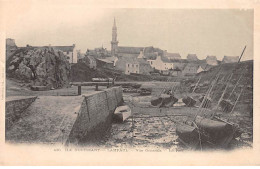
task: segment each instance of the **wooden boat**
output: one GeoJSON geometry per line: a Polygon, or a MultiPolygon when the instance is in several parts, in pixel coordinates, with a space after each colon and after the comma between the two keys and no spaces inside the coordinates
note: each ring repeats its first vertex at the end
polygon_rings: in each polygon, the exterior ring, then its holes
{"type": "Polygon", "coordinates": [[[232,101],[228,100],[223,99],[222,101],[221,99],[220,106],[223,112],[227,113],[231,112],[234,106],[231,102],[232,101]]]}
{"type": "Polygon", "coordinates": [[[152,99],[151,102],[152,107],[153,106],[160,107],[162,105],[163,99],[162,97],[158,97],[160,98],[152,99]]]}
{"type": "MultiPolygon", "coordinates": [[[[180,140],[190,147],[194,147],[196,148],[199,144],[200,145],[202,149],[202,144],[207,143],[216,147],[226,148],[234,138],[239,137],[241,134],[240,130],[238,125],[233,123],[228,122],[215,116],[215,113],[209,118],[198,116],[198,113],[200,113],[204,105],[207,109],[206,103],[211,93],[213,88],[216,84],[219,75],[216,75],[216,77],[214,81],[213,79],[211,86],[205,95],[199,108],[199,110],[192,121],[190,121],[190,124],[185,124],[177,125],[176,133],[178,134],[180,140]],[[196,141],[197,140],[198,140],[200,144],[196,141]]],[[[223,98],[227,89],[227,84],[218,103],[219,104],[220,102],[223,98]]],[[[242,56],[246,47],[246,45],[239,59],[238,63],[239,63],[242,56]]],[[[240,94],[236,102],[236,104],[238,100],[243,90],[241,90],[240,94]]],[[[230,81],[233,73],[232,73],[227,83],[230,81]]],[[[220,68],[219,71],[217,72],[220,72],[220,68]]],[[[218,105],[217,106],[218,109],[218,105]]]]}
{"type": "Polygon", "coordinates": [[[179,100],[172,95],[171,96],[167,98],[163,98],[162,102],[161,107],[170,107],[174,105],[172,104],[174,104],[179,100]]]}
{"type": "Polygon", "coordinates": [[[186,105],[186,106],[190,107],[194,107],[196,103],[196,100],[194,99],[190,96],[187,97],[182,99],[183,101],[186,105]]]}
{"type": "Polygon", "coordinates": [[[121,106],[117,107],[114,113],[113,120],[116,122],[123,122],[128,118],[131,116],[131,110],[129,106],[125,105],[126,106],[121,106]]]}
{"type": "Polygon", "coordinates": [[[191,125],[187,124],[185,124],[177,125],[176,132],[179,137],[180,141],[186,145],[187,146],[193,148],[198,148],[199,143],[203,144],[207,143],[209,145],[216,147],[222,148],[226,148],[234,138],[239,137],[241,133],[236,125],[231,123],[226,122],[220,119],[210,119],[199,116],[198,115],[194,121],[193,121],[191,125]]]}

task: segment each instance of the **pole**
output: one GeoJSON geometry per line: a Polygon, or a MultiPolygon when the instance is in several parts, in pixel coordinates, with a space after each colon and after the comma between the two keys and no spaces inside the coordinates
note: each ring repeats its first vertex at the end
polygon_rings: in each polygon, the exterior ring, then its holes
{"type": "Polygon", "coordinates": [[[194,93],[197,87],[197,86],[199,83],[201,79],[201,75],[193,90],[192,93],[194,93]]]}
{"type": "Polygon", "coordinates": [[[241,89],[241,91],[237,99],[236,100],[236,101],[231,111],[232,114],[233,112],[235,107],[238,101],[239,100],[242,93],[244,89],[245,88],[241,89]]]}

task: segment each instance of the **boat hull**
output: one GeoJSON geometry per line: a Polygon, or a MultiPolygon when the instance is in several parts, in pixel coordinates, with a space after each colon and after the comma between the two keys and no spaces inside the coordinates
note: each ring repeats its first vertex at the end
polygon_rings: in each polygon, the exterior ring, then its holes
{"type": "Polygon", "coordinates": [[[185,104],[186,106],[190,107],[194,107],[196,103],[196,100],[191,97],[185,97],[187,98],[183,98],[182,100],[185,104]]]}
{"type": "Polygon", "coordinates": [[[128,106],[121,106],[117,107],[114,113],[113,118],[114,122],[123,122],[130,117],[132,113],[130,107],[128,106]]]}
{"type": "Polygon", "coordinates": [[[201,142],[202,144],[206,144],[206,143],[212,146],[222,148],[226,148],[230,143],[233,139],[239,136],[237,133],[237,128],[230,124],[216,119],[213,120],[197,116],[194,122],[197,127],[186,124],[178,125],[176,129],[176,132],[181,140],[191,147],[195,147],[199,145],[198,142],[201,142]]]}

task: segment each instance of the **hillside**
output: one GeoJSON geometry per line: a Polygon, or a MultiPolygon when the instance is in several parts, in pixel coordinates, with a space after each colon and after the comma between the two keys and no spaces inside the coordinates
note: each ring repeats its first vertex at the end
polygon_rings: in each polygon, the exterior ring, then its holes
{"type": "Polygon", "coordinates": [[[71,70],[71,80],[72,82],[76,82],[91,81],[91,79],[96,77],[103,78],[116,78],[116,81],[149,81],[154,80],[163,81],[167,81],[168,78],[163,76],[155,76],[145,75],[135,74],[127,75],[118,70],[112,69],[103,68],[93,69],[90,68],[84,63],[79,62],[79,63],[72,65],[71,70]]]}
{"type": "Polygon", "coordinates": [[[191,92],[195,85],[201,76],[201,79],[195,92],[195,93],[200,94],[205,94],[209,87],[212,81],[216,76],[219,71],[219,77],[217,83],[213,89],[211,97],[215,103],[219,100],[224,90],[226,83],[230,75],[233,71],[233,75],[230,81],[230,84],[225,95],[224,94],[224,99],[230,99],[234,103],[243,88],[243,92],[241,95],[237,105],[237,109],[241,108],[247,112],[252,114],[253,102],[253,60],[245,61],[238,64],[236,63],[229,63],[220,65],[212,68],[208,71],[199,73],[194,77],[190,79],[182,81],[182,85],[186,92],[191,92]],[[236,86],[237,81],[238,85],[236,86]],[[232,94],[233,88],[234,90],[232,94]]]}

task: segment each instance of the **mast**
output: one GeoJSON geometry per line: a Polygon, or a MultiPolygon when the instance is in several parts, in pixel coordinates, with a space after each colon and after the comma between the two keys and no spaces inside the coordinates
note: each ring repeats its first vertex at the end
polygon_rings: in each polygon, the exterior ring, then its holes
{"type": "Polygon", "coordinates": [[[192,93],[194,93],[201,79],[201,75],[193,90],[192,93]]]}
{"type": "MultiPolygon", "coordinates": [[[[232,71],[232,72],[229,79],[228,80],[224,90],[220,98],[216,107],[216,111],[217,110],[219,106],[221,101],[222,101],[224,96],[226,92],[230,82],[234,73],[234,71],[237,65],[236,65],[232,71]]],[[[241,54],[237,63],[237,64],[241,62],[240,61],[246,48],[246,46],[245,46],[241,54]]]]}

